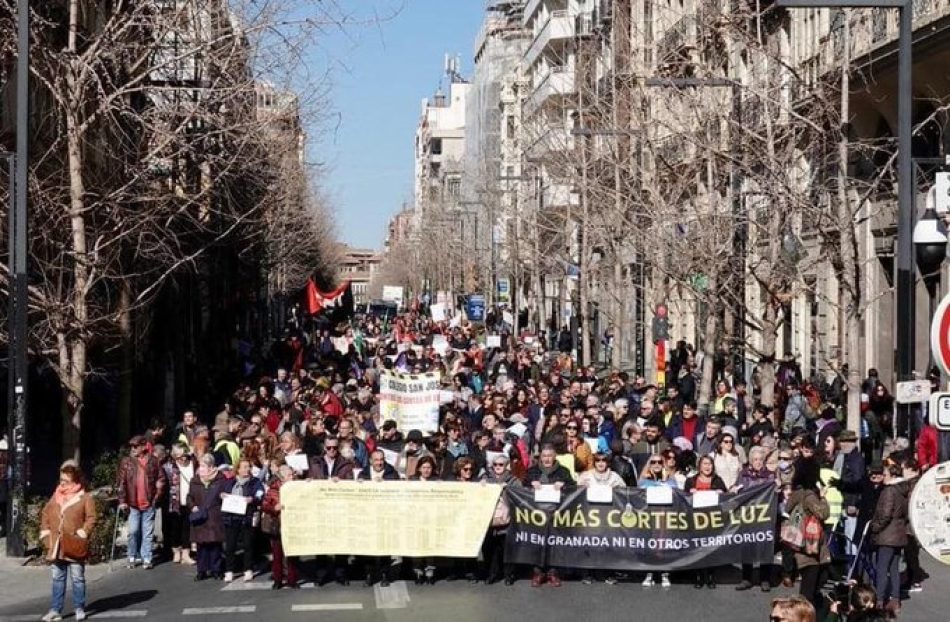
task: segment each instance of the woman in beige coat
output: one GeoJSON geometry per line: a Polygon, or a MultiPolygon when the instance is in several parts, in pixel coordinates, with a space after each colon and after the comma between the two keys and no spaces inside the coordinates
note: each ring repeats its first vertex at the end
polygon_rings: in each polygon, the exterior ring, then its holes
{"type": "Polygon", "coordinates": [[[89,554],[88,542],[97,518],[94,499],[86,489],[84,476],[78,466],[72,461],[68,461],[60,467],[58,487],[42,511],[40,538],[46,550],[51,569],[52,585],[52,599],[50,611],[42,619],[47,622],[61,620],[64,606],[67,572],[71,578],[73,603],[76,621],[86,620],[85,608],[86,596],[84,569],[89,554]]]}

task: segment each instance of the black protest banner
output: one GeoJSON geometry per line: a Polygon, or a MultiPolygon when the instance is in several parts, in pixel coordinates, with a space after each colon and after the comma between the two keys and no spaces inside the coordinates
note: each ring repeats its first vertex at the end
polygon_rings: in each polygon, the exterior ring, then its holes
{"type": "Polygon", "coordinates": [[[505,495],[510,507],[511,522],[507,532],[505,562],[547,567],[656,571],[711,567],[734,563],[772,563],[776,543],[775,524],[777,505],[774,485],[763,485],[719,497],[717,505],[694,509],[692,497],[678,490],[672,490],[672,503],[648,505],[646,489],[614,488],[611,503],[590,503],[585,488],[564,488],[559,503],[536,502],[532,488],[506,488],[505,495]]]}

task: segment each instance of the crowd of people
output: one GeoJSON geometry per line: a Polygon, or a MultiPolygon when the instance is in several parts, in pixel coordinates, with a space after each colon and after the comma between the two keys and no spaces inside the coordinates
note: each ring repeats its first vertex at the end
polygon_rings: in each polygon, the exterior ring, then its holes
{"type": "MultiPolygon", "coordinates": [[[[394,318],[360,317],[341,327],[292,329],[270,349],[265,375],[246,379],[216,413],[186,412],[173,424],[157,420],[129,441],[116,481],[119,508],[128,520],[127,566],[151,569],[157,561],[154,550],[156,515],[161,514],[163,552],[175,564],[195,566],[194,580],[252,581],[269,553],[272,589],[297,588],[302,580],[301,562],[284,554],[281,543],[281,487],[290,480],[417,480],[486,481],[508,486],[665,486],[686,491],[733,491],[756,485],[774,485],[781,501],[776,533],[776,565],[743,565],[736,590],[799,586],[802,601],[818,611],[828,609],[821,588],[856,556],[867,561],[863,592],[872,609],[898,614],[902,593],[919,591],[925,578],[908,520],[908,498],[918,475],[937,462],[935,446],[921,441],[913,452],[906,441],[886,442],[879,434],[893,433],[890,414],[866,407],[860,432],[843,428],[843,399],[830,399],[803,381],[792,360],[782,361],[777,380],[778,408],[760,403],[756,373],[751,388],[725,364],[718,364],[710,403],[699,406],[701,356],[682,343],[671,354],[671,382],[661,387],[621,371],[578,367],[570,352],[558,351],[563,334],[548,347],[542,335],[503,336],[501,348],[484,346],[484,327],[460,320],[433,321],[422,304],[394,318]],[[393,420],[381,421],[378,397],[380,371],[440,372],[446,393],[436,433],[400,429],[393,420]],[[244,514],[222,511],[226,495],[244,498],[244,514]],[[904,556],[908,571],[902,582],[898,565],[904,556]]],[[[524,571],[533,586],[560,586],[563,579],[575,577],[584,583],[638,581],[646,588],[669,587],[678,573],[662,572],[640,574],[549,568],[520,569],[503,559],[507,520],[496,511],[478,559],[412,559],[327,556],[307,565],[316,584],[360,578],[368,585],[386,585],[404,574],[420,585],[455,579],[512,585],[524,571]]],[[[77,618],[81,620],[84,598],[81,550],[66,545],[87,536],[95,519],[79,468],[69,462],[61,468],[61,483],[43,514],[46,549],[53,568],[54,597],[48,621],[60,616],[67,573],[72,577],[77,618]]],[[[715,588],[722,569],[708,568],[687,574],[697,588],[715,588]]],[[[864,389],[867,405],[887,390],[872,371],[864,389]]]]}

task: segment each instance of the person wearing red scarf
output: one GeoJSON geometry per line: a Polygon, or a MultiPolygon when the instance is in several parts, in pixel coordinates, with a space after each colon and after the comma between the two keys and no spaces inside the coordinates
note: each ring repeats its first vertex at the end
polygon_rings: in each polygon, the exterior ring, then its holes
{"type": "Polygon", "coordinates": [[[51,498],[42,511],[40,536],[51,568],[52,596],[50,611],[43,617],[44,621],[61,620],[64,607],[67,573],[72,583],[72,597],[76,620],[86,620],[85,610],[86,594],[84,570],[88,554],[88,541],[97,519],[95,502],[91,494],[85,491],[84,477],[78,466],[72,461],[68,461],[60,467],[59,483],[51,498]]]}

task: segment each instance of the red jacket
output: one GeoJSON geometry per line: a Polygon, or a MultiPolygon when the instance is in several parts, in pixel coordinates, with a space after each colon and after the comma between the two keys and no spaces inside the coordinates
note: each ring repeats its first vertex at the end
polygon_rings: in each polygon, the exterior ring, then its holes
{"type": "Polygon", "coordinates": [[[917,460],[921,469],[924,470],[938,463],[938,449],[939,445],[938,440],[938,430],[932,425],[925,425],[919,435],[917,442],[917,460]]]}
{"type": "Polygon", "coordinates": [[[326,416],[338,419],[344,414],[344,408],[339,398],[331,390],[325,391],[320,404],[321,409],[326,416]]]}

